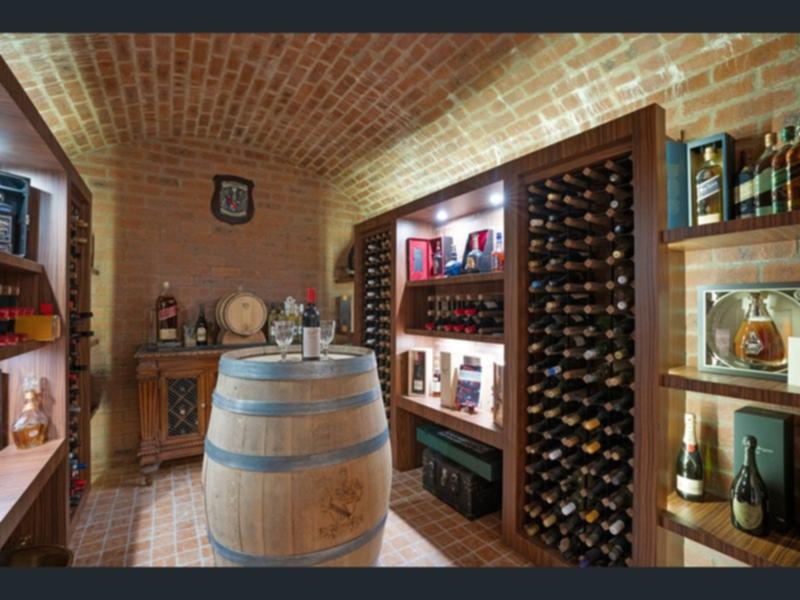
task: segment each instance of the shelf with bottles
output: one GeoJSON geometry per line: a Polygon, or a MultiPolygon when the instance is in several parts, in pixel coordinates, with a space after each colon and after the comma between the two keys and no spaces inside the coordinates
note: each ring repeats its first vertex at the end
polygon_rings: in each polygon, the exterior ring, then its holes
{"type": "Polygon", "coordinates": [[[725,133],[689,143],[689,147],[706,152],[706,163],[690,165],[691,214],[688,219],[682,205],[682,194],[671,194],[669,211],[676,215],[674,225],[685,225],[661,232],[661,241],[672,250],[687,251],[792,240],[796,239],[800,233],[797,211],[800,207],[800,137],[794,127],[783,127],[778,137],[775,133],[768,133],[757,141],[752,138],[736,140],[738,163],[734,165],[734,141],[725,133]],[[699,204],[695,198],[703,196],[699,204]],[[736,167],[738,175],[732,175],[736,167]]]}
{"type": "Polygon", "coordinates": [[[711,498],[701,502],[695,502],[684,499],[672,492],[668,497],[666,509],[660,513],[660,526],[752,566],[764,567],[787,566],[796,567],[800,566],[800,534],[796,531],[789,533],[773,532],[764,537],[757,537],[738,530],[731,523],[729,500],[711,498]]]}
{"type": "Polygon", "coordinates": [[[574,564],[626,566],[632,561],[634,381],[635,377],[635,291],[633,257],[634,191],[631,183],[634,165],[628,152],[592,161],[528,184],[528,314],[527,414],[524,480],[525,503],[522,522],[523,534],[574,564]]]}
{"type": "MultiPolygon", "coordinates": [[[[504,306],[501,286],[492,292],[492,287],[481,286],[485,293],[443,294],[426,295],[426,311],[415,310],[407,318],[406,334],[503,344],[504,337],[504,306]]],[[[421,298],[410,301],[409,306],[416,306],[422,302],[421,298]]],[[[479,288],[467,288],[473,291],[479,288]]]]}

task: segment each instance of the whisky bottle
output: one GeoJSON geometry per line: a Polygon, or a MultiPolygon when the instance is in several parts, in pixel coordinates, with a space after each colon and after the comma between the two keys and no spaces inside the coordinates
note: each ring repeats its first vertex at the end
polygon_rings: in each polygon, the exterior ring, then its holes
{"type": "Polygon", "coordinates": [[[742,167],[737,176],[737,180],[734,192],[734,214],[736,218],[750,218],[755,216],[755,205],[754,190],[753,171],[747,163],[747,155],[743,150],[740,154],[742,167]]]}
{"type": "Polygon", "coordinates": [[[156,301],[157,327],[157,341],[160,343],[178,343],[178,308],[176,300],[169,291],[170,286],[169,282],[162,283],[162,290],[156,301]]]}
{"type": "Polygon", "coordinates": [[[765,135],[765,149],[756,164],[754,171],[754,184],[755,212],[756,216],[760,216],[773,213],[772,196],[772,159],[775,153],[776,137],[775,133],[772,132],[765,135]]]}
{"type": "Polygon", "coordinates": [[[752,292],[750,296],[750,303],[745,318],[739,326],[734,342],[734,351],[737,358],[756,368],[765,368],[770,369],[785,366],[787,358],[781,335],[770,315],[766,305],[764,296],[759,292],[752,292]]]}
{"type": "Polygon", "coordinates": [[[23,404],[19,416],[12,425],[11,429],[14,442],[17,448],[22,449],[34,448],[43,444],[47,436],[48,418],[41,409],[40,400],[40,379],[30,374],[24,377],[22,385],[23,395],[23,404]]]}
{"type": "Polygon", "coordinates": [[[781,146],[776,151],[772,160],[772,200],[774,212],[786,212],[789,208],[788,180],[787,167],[788,154],[795,134],[795,128],[792,126],[787,126],[781,129],[780,138],[781,146]]]}
{"type": "Polygon", "coordinates": [[[478,234],[473,232],[470,237],[470,249],[466,257],[463,272],[466,273],[475,273],[479,272],[480,260],[483,254],[480,249],[478,234]]]}
{"type": "Polygon", "coordinates": [[[704,163],[696,175],[696,194],[695,223],[700,225],[722,221],[722,168],[716,161],[716,154],[714,146],[706,146],[703,153],[704,163]]]}
{"type": "Polygon", "coordinates": [[[492,269],[494,271],[502,271],[504,268],[504,256],[503,235],[499,230],[495,235],[495,242],[493,251],[491,255],[492,269]]]}

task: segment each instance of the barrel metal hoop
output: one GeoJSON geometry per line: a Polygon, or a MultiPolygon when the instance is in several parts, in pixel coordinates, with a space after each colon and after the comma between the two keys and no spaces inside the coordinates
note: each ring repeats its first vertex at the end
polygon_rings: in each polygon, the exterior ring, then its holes
{"type": "Polygon", "coordinates": [[[206,457],[221,465],[240,470],[263,472],[290,472],[299,470],[324,467],[349,461],[371,453],[379,449],[389,441],[389,431],[387,427],[377,436],[350,446],[316,454],[289,456],[266,456],[250,455],[231,452],[219,448],[206,437],[205,444],[205,453],[206,457]]]}
{"type": "Polygon", "coordinates": [[[279,556],[268,556],[247,554],[227,547],[214,538],[209,527],[208,532],[209,542],[216,552],[223,558],[238,565],[252,567],[298,567],[311,566],[328,562],[350,553],[367,544],[380,534],[388,516],[386,512],[374,527],[353,539],[342,544],[321,550],[299,555],[279,556]]]}
{"type": "Polygon", "coordinates": [[[365,392],[349,396],[310,402],[275,402],[256,400],[232,398],[216,391],[213,392],[213,407],[233,413],[246,415],[272,417],[298,416],[325,413],[355,408],[370,404],[382,398],[380,385],[365,392]]]}
{"type": "Polygon", "coordinates": [[[374,370],[377,365],[374,352],[359,348],[331,347],[330,351],[334,353],[338,352],[352,354],[348,359],[341,359],[306,361],[265,361],[247,360],[267,353],[260,349],[255,352],[245,350],[223,354],[220,359],[219,373],[236,378],[260,380],[294,380],[327,379],[361,374],[374,370]]]}

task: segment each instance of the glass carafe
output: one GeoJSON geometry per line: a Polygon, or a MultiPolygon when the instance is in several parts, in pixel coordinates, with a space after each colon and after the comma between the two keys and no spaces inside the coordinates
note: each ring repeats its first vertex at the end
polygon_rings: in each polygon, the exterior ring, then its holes
{"type": "Polygon", "coordinates": [[[750,304],[744,319],[739,326],[734,343],[734,351],[737,358],[755,368],[766,369],[780,368],[786,365],[787,359],[783,342],[779,331],[770,315],[766,306],[765,297],[761,292],[752,292],[750,296],[750,304]]]}
{"type": "Polygon", "coordinates": [[[40,391],[39,378],[28,374],[24,379],[22,387],[23,395],[23,405],[19,416],[12,426],[12,431],[14,442],[17,448],[22,449],[34,448],[43,444],[46,440],[48,424],[48,418],[40,407],[40,391]]]}

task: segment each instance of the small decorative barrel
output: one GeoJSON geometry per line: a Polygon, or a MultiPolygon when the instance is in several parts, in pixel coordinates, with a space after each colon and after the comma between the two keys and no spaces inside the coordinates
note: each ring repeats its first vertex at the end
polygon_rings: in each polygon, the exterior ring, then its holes
{"type": "Polygon", "coordinates": [[[391,487],[391,463],[389,437],[374,353],[368,349],[332,345],[329,360],[301,362],[298,347],[292,347],[286,361],[282,361],[277,347],[258,347],[222,354],[205,447],[203,482],[208,533],[217,566],[369,566],[375,564],[380,552],[391,487]]]}
{"type": "Polygon", "coordinates": [[[218,301],[215,312],[217,323],[225,329],[241,336],[249,336],[261,330],[266,322],[268,314],[266,306],[260,298],[249,292],[238,291],[229,294],[218,301]]]}

